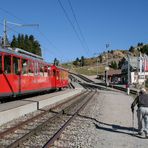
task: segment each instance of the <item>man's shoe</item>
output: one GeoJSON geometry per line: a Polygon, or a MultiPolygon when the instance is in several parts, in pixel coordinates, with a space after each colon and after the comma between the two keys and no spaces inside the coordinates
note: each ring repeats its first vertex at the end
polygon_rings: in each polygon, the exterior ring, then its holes
{"type": "Polygon", "coordinates": [[[138,132],[138,135],[142,136],[143,134],[144,136],[144,132],[140,132],[142,131],[138,132]]]}
{"type": "Polygon", "coordinates": [[[143,136],[144,136],[144,132],[138,132],[138,135],[143,136]]]}
{"type": "Polygon", "coordinates": [[[144,130],[145,136],[145,138],[148,138],[148,134],[147,131],[144,130]]]}

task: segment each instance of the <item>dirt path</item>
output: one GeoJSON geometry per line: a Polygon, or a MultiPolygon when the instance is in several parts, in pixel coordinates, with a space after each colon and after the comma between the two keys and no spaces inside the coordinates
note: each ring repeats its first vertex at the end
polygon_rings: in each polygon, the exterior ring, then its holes
{"type": "MultiPolygon", "coordinates": [[[[60,147],[64,147],[66,145],[65,147],[76,148],[130,148],[148,148],[148,139],[141,138],[134,136],[133,137],[132,119],[132,115],[130,107],[133,100],[132,97],[129,96],[118,91],[119,92],[109,91],[104,91],[102,90],[97,93],[88,104],[85,108],[76,118],[66,129],[67,130],[58,143],[63,142],[64,145],[60,147]]],[[[134,134],[136,134],[137,125],[137,121],[136,112],[135,113],[135,126],[134,124],[135,129],[134,134]]]]}
{"type": "MultiPolygon", "coordinates": [[[[79,147],[92,148],[148,148],[148,139],[144,139],[131,135],[133,134],[132,121],[132,115],[130,107],[133,100],[132,97],[128,96],[125,94],[119,92],[107,91],[101,91],[89,104],[81,114],[78,118],[78,121],[82,123],[76,127],[78,129],[76,133],[77,137],[73,142],[76,142],[75,146],[79,147]]],[[[135,115],[135,130],[134,134],[136,134],[137,125],[137,121],[136,112],[135,115]]]]}
{"type": "MultiPolygon", "coordinates": [[[[100,113],[97,118],[100,123],[99,122],[95,124],[96,128],[97,132],[98,131],[97,135],[98,139],[97,143],[95,147],[108,148],[120,148],[124,147],[133,148],[147,148],[148,146],[148,139],[143,139],[132,136],[133,131],[132,124],[132,116],[131,112],[130,107],[132,100],[133,99],[125,94],[112,92],[102,92],[99,97],[98,99],[104,99],[101,101],[100,108],[100,113]]],[[[137,130],[137,121],[136,112],[135,115],[135,127],[137,130]]]]}

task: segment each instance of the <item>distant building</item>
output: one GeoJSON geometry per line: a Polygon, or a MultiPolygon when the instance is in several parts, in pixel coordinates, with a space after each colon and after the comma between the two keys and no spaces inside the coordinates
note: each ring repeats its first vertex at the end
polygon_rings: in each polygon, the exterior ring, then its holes
{"type": "MultiPolygon", "coordinates": [[[[130,82],[131,84],[136,83],[142,84],[148,76],[148,56],[144,55],[142,56],[141,54],[139,57],[135,57],[131,56],[129,58],[130,74],[130,82]]],[[[121,73],[124,74],[122,78],[125,83],[129,82],[128,81],[128,58],[126,58],[125,62],[122,66],[121,69],[121,73]]]]}
{"type": "MultiPolygon", "coordinates": [[[[127,84],[129,82],[131,84],[143,84],[144,82],[148,77],[148,56],[146,55],[140,55],[139,57],[129,56],[129,61],[130,70],[129,72],[130,76],[130,80],[128,80],[128,58],[126,57],[125,56],[125,61],[122,66],[120,70],[116,70],[110,69],[108,72],[108,79],[110,83],[116,83],[127,84]]],[[[105,79],[105,73],[98,75],[98,79],[106,80],[105,79]]]]}

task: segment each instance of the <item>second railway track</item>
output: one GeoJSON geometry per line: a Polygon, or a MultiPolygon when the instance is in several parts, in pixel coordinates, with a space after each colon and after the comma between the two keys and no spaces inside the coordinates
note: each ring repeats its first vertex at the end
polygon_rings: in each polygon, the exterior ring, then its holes
{"type": "Polygon", "coordinates": [[[63,104],[62,105],[52,109],[53,110],[46,110],[32,118],[22,122],[18,124],[17,125],[4,130],[0,133],[0,147],[12,147],[10,148],[17,147],[43,147],[48,140],[53,138],[56,133],[70,120],[73,120],[69,118],[71,118],[76,115],[78,111],[89,99],[93,97],[93,95],[97,92],[89,90],[84,92],[80,95],[63,104]]]}

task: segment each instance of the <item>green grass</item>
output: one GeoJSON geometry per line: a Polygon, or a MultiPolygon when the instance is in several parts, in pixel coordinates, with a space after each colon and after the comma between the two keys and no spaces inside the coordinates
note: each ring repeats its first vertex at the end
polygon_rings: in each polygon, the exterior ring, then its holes
{"type": "MultiPolygon", "coordinates": [[[[97,70],[96,66],[93,67],[89,66],[85,66],[83,67],[73,68],[73,71],[77,73],[91,76],[92,75],[97,75],[97,70]]],[[[104,69],[103,67],[99,67],[98,69],[98,73],[103,73],[104,69]]]]}

